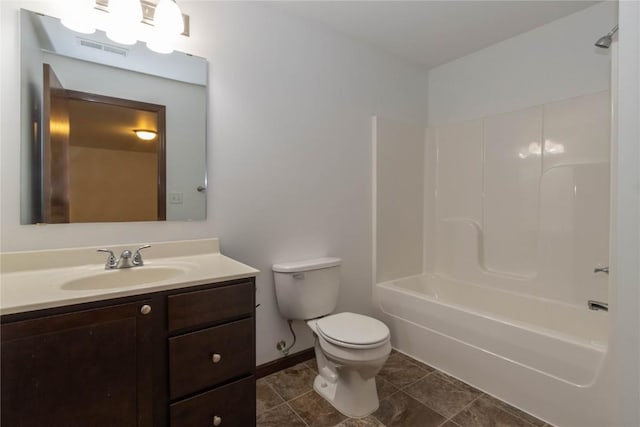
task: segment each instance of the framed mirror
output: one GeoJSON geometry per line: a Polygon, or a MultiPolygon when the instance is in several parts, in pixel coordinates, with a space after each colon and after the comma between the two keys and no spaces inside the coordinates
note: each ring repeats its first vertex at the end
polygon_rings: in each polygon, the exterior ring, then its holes
{"type": "Polygon", "coordinates": [[[129,221],[202,220],[206,217],[206,163],[207,61],[181,52],[164,55],[151,52],[141,43],[131,46],[115,45],[100,30],[91,35],[75,33],[65,28],[58,19],[24,10],[21,14],[21,223],[114,222],[129,221]]]}

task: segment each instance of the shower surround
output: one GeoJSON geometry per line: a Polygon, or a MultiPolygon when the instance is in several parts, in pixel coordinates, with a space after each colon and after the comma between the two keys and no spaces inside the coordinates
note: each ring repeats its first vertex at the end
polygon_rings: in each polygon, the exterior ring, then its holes
{"type": "Polygon", "coordinates": [[[416,125],[380,118],[374,118],[375,298],[392,331],[395,347],[555,425],[605,425],[607,417],[601,373],[608,349],[608,314],[587,309],[588,300],[608,302],[608,276],[593,269],[608,266],[609,220],[610,92],[600,92],[474,120],[424,129],[416,125]]]}

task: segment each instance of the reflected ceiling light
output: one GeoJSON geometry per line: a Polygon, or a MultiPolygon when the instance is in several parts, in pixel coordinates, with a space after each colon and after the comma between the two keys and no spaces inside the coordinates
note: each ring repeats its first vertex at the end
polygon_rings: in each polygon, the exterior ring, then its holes
{"type": "Polygon", "coordinates": [[[145,141],[149,141],[155,139],[157,135],[157,132],[152,130],[144,129],[133,129],[134,132],[138,138],[145,141]]]}
{"type": "Polygon", "coordinates": [[[147,43],[148,48],[158,53],[167,54],[173,52],[174,48],[174,44],[178,36],[184,32],[184,20],[180,8],[174,0],[160,0],[155,9],[154,16],[154,29],[151,38],[147,43]]]}
{"type": "Polygon", "coordinates": [[[106,33],[107,37],[113,41],[122,44],[131,45],[136,43],[138,39],[138,27],[142,20],[143,16],[141,4],[139,0],[109,0],[108,8],[109,12],[109,21],[106,33]]]}
{"type": "Polygon", "coordinates": [[[95,5],[95,0],[66,0],[65,6],[61,22],[65,27],[77,32],[87,34],[91,34],[95,32],[95,26],[94,21],[91,16],[95,5]]]}

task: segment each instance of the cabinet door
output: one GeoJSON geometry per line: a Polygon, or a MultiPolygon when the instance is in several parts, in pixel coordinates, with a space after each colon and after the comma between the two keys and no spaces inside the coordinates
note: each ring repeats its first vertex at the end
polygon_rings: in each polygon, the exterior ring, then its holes
{"type": "Polygon", "coordinates": [[[49,316],[5,324],[1,328],[0,362],[1,366],[1,424],[8,426],[115,426],[119,427],[134,426],[142,427],[152,426],[151,313],[140,309],[150,301],[139,302],[49,316]]]}

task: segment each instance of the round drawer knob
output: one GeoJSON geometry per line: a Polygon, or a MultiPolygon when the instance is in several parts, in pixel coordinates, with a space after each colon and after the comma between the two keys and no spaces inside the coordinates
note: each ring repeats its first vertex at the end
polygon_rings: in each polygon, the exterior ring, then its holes
{"type": "Polygon", "coordinates": [[[213,425],[216,426],[220,426],[222,423],[222,418],[218,416],[214,416],[213,419],[213,425]]]}
{"type": "Polygon", "coordinates": [[[217,363],[221,361],[222,357],[220,354],[214,353],[212,356],[212,361],[213,363],[217,363]]]}
{"type": "Polygon", "coordinates": [[[149,305],[143,305],[140,309],[140,313],[144,315],[146,315],[150,313],[151,311],[151,306],[149,305]]]}

